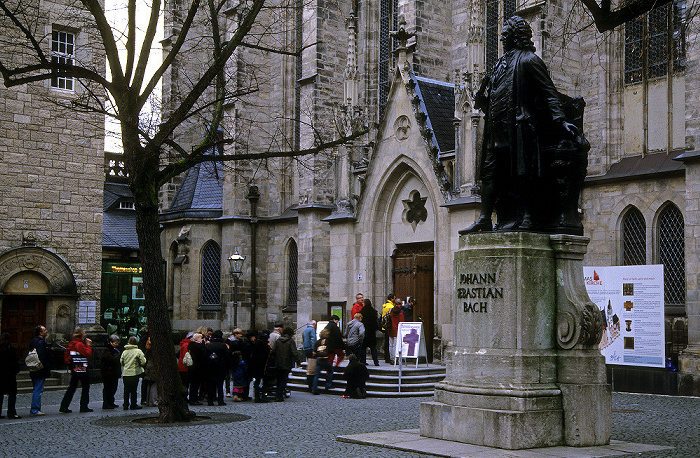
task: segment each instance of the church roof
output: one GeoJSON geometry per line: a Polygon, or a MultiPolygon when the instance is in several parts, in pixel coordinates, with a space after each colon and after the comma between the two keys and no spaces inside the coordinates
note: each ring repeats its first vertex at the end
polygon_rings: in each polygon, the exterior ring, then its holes
{"type": "Polygon", "coordinates": [[[600,176],[588,177],[585,180],[587,184],[604,184],[610,182],[614,182],[631,180],[652,177],[650,176],[658,177],[666,175],[683,174],[685,169],[684,164],[680,161],[681,151],[676,151],[669,154],[663,152],[622,158],[617,162],[612,164],[606,173],[600,176]]]}
{"type": "Polygon", "coordinates": [[[103,197],[103,219],[102,242],[103,248],[138,250],[139,246],[136,231],[136,214],[134,210],[130,209],[120,209],[120,202],[129,202],[133,203],[133,197],[131,192],[126,184],[109,183],[105,183],[103,197]]]}
{"type": "Polygon", "coordinates": [[[416,95],[421,99],[421,108],[427,115],[426,126],[432,130],[439,149],[439,155],[455,152],[454,116],[455,104],[454,85],[449,83],[439,81],[416,76],[416,95]]]}
{"type": "Polygon", "coordinates": [[[161,215],[161,220],[167,220],[184,217],[195,218],[217,218],[222,215],[223,187],[223,165],[219,162],[205,162],[194,166],[188,170],[183,181],[179,187],[169,209],[161,215]]]}

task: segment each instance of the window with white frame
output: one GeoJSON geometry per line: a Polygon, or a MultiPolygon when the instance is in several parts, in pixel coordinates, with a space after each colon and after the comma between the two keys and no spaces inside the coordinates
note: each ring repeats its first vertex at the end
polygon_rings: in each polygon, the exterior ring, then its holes
{"type": "MultiPolygon", "coordinates": [[[[70,66],[74,65],[75,53],[75,34],[70,32],[58,30],[53,30],[51,44],[51,53],[52,63],[61,65],[70,66]]],[[[74,87],[73,77],[65,76],[65,71],[57,70],[53,75],[51,79],[51,88],[67,90],[73,91],[74,87]]]]}

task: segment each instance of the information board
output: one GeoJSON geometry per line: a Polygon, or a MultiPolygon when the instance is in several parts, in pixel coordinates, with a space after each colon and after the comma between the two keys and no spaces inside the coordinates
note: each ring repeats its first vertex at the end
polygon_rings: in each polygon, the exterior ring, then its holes
{"type": "Polygon", "coordinates": [[[418,361],[421,356],[426,358],[427,365],[427,352],[422,322],[400,322],[398,327],[397,338],[397,343],[394,358],[395,361],[401,358],[405,359],[416,358],[416,368],[418,365],[418,361]]]}
{"type": "Polygon", "coordinates": [[[96,322],[97,301],[78,301],[78,324],[95,324],[96,322]]]}
{"type": "Polygon", "coordinates": [[[599,346],[608,364],[656,367],[665,368],[664,296],[664,281],[663,265],[634,266],[584,267],[584,280],[589,297],[598,307],[604,322],[604,333],[599,346]]]}

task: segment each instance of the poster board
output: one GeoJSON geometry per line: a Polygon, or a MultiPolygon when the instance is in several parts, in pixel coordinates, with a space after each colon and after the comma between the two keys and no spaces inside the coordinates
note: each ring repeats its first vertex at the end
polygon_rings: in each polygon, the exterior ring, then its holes
{"type": "Polygon", "coordinates": [[[400,322],[398,327],[396,348],[394,358],[395,363],[400,358],[405,360],[415,358],[415,364],[418,368],[418,362],[420,357],[425,357],[427,367],[427,351],[423,326],[423,322],[400,322]]]}
{"type": "Polygon", "coordinates": [[[316,336],[317,340],[319,340],[321,331],[328,325],[329,321],[318,321],[317,323],[316,332],[316,336]]]}
{"type": "Polygon", "coordinates": [[[78,324],[95,324],[97,315],[97,301],[78,301],[78,324]]]}
{"type": "Polygon", "coordinates": [[[584,267],[584,280],[589,297],[597,306],[601,313],[604,323],[603,336],[599,346],[608,364],[665,368],[664,290],[664,278],[663,265],[631,266],[584,267]]]}

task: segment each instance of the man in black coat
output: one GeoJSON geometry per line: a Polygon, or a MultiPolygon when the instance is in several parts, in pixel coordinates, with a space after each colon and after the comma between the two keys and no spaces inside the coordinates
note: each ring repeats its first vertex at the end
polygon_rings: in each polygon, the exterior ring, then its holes
{"type": "Polygon", "coordinates": [[[272,351],[272,356],[275,362],[276,382],[276,394],[275,401],[279,402],[284,401],[284,394],[290,372],[295,364],[301,364],[303,356],[302,352],[298,350],[293,339],[294,331],[288,327],[283,329],[281,336],[277,341],[272,351]]]}
{"type": "Polygon", "coordinates": [[[101,360],[101,373],[103,384],[103,402],[102,409],[113,409],[117,407],[115,403],[115,395],[118,385],[118,381],[121,375],[120,352],[118,348],[120,338],[116,335],[111,335],[108,340],[108,343],[104,350],[101,360]]]}
{"type": "Polygon", "coordinates": [[[36,327],[34,332],[35,336],[29,345],[29,351],[36,349],[39,359],[43,365],[42,369],[30,373],[33,385],[33,391],[30,412],[30,416],[41,416],[45,415],[41,410],[41,397],[43,392],[45,381],[51,374],[50,356],[45,338],[49,335],[46,326],[40,325],[36,327]]]}
{"type": "Polygon", "coordinates": [[[378,329],[378,313],[373,307],[371,302],[369,299],[365,299],[363,308],[361,309],[362,321],[365,327],[365,333],[361,351],[360,352],[360,361],[364,364],[366,364],[366,350],[369,348],[373,359],[374,365],[379,366],[377,347],[376,333],[378,329]]]}
{"type": "Polygon", "coordinates": [[[224,383],[226,372],[230,366],[229,350],[227,346],[223,341],[223,335],[222,331],[218,330],[212,333],[211,339],[206,345],[208,361],[207,385],[208,393],[208,405],[213,407],[215,396],[218,401],[219,406],[225,405],[224,398],[224,383]]]}

